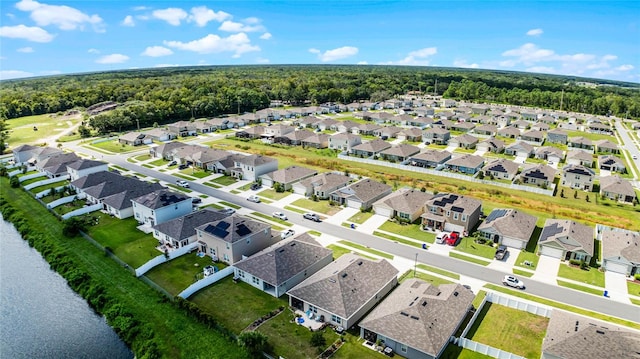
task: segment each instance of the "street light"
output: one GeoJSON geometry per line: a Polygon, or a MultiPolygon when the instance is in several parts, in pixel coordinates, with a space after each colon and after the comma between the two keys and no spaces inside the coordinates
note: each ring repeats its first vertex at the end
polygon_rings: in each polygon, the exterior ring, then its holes
{"type": "Polygon", "coordinates": [[[415,253],[414,271],[414,279],[416,276],[417,266],[418,252],[415,253]]]}

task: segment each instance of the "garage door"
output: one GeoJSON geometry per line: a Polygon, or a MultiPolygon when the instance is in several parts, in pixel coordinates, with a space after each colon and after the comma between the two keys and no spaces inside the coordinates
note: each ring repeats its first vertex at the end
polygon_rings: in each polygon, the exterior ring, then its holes
{"type": "Polygon", "coordinates": [[[540,254],[548,256],[555,258],[561,259],[563,254],[563,250],[561,249],[545,246],[541,246],[540,254]]]}
{"type": "Polygon", "coordinates": [[[391,218],[393,213],[393,210],[387,207],[379,206],[375,206],[373,207],[375,214],[386,217],[387,218],[391,218]]]}
{"type": "Polygon", "coordinates": [[[605,269],[608,271],[619,273],[626,275],[628,274],[627,269],[628,271],[628,266],[625,264],[617,262],[609,261],[605,261],[605,269]]]}
{"type": "Polygon", "coordinates": [[[303,186],[299,186],[293,185],[292,188],[294,193],[297,194],[305,196],[306,195],[306,191],[307,189],[303,186]]]}
{"type": "Polygon", "coordinates": [[[456,231],[462,233],[465,231],[465,228],[462,226],[454,224],[448,222],[446,223],[445,224],[445,231],[447,231],[451,232],[456,231]]]}
{"type": "Polygon", "coordinates": [[[524,248],[525,244],[524,242],[516,239],[510,238],[503,238],[502,243],[504,245],[511,248],[520,249],[524,248]]]}

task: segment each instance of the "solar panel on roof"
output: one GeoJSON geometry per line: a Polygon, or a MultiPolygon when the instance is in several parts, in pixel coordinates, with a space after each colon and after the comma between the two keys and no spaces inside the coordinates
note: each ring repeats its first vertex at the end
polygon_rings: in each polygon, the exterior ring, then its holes
{"type": "Polygon", "coordinates": [[[562,232],[564,228],[560,226],[556,223],[552,224],[552,225],[544,227],[540,237],[540,241],[544,241],[553,236],[562,232]]]}
{"type": "Polygon", "coordinates": [[[238,224],[236,228],[236,232],[239,236],[243,236],[247,235],[251,233],[251,231],[246,225],[241,223],[242,224],[238,224]]]}
{"type": "Polygon", "coordinates": [[[498,218],[500,218],[504,216],[507,212],[507,210],[503,209],[499,209],[497,210],[493,210],[486,219],[485,222],[490,222],[498,218]]]}
{"type": "Polygon", "coordinates": [[[464,212],[464,209],[460,207],[454,206],[452,206],[451,210],[455,212],[461,213],[464,212]]]}
{"type": "Polygon", "coordinates": [[[225,221],[220,221],[216,226],[219,228],[225,229],[226,230],[230,225],[231,224],[225,221]]]}
{"type": "Polygon", "coordinates": [[[216,227],[210,224],[208,225],[204,228],[204,231],[208,233],[213,233],[216,227]]]}

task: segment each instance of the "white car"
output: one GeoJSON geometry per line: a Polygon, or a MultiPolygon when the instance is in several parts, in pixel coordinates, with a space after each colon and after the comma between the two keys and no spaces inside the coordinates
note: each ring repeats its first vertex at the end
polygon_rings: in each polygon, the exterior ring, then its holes
{"type": "Polygon", "coordinates": [[[519,289],[525,289],[525,287],[524,282],[523,282],[516,277],[511,275],[505,275],[503,279],[503,284],[509,286],[519,289]]]}
{"type": "Polygon", "coordinates": [[[280,212],[275,212],[272,214],[275,218],[286,221],[289,219],[287,217],[284,213],[280,212]]]}
{"type": "Polygon", "coordinates": [[[256,203],[260,203],[260,198],[258,196],[252,195],[247,198],[248,201],[256,203]]]}
{"type": "Polygon", "coordinates": [[[295,231],[291,229],[284,230],[286,231],[281,232],[281,239],[284,239],[294,235],[295,233],[295,231]]]}
{"type": "Polygon", "coordinates": [[[177,185],[182,187],[185,188],[189,188],[189,184],[186,181],[182,180],[177,180],[176,183],[177,185]]]}
{"type": "Polygon", "coordinates": [[[632,155],[632,159],[637,160],[638,156],[637,158],[637,155],[632,155]]]}
{"type": "Polygon", "coordinates": [[[435,242],[438,244],[443,244],[445,240],[446,240],[449,234],[448,232],[439,232],[436,236],[435,242]]]}

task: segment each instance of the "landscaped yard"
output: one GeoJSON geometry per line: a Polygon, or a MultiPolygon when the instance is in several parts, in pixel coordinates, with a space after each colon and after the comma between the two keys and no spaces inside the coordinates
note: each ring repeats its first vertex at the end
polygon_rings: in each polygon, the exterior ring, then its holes
{"type": "Polygon", "coordinates": [[[296,206],[303,208],[320,213],[328,215],[332,215],[340,211],[343,208],[336,206],[331,206],[329,201],[325,200],[319,201],[313,201],[309,199],[303,198],[295,201],[290,204],[296,206]]]}
{"type": "Polygon", "coordinates": [[[539,256],[537,254],[523,250],[522,250],[518,256],[514,265],[519,266],[524,268],[528,268],[534,271],[537,266],[539,260],[539,256]],[[528,266],[523,263],[527,262],[532,264],[528,266]]]}
{"type": "Polygon", "coordinates": [[[77,199],[73,201],[65,204],[63,204],[58,206],[53,209],[57,214],[62,215],[76,210],[84,207],[86,201],[77,199]]]}
{"type": "Polygon", "coordinates": [[[186,168],[188,169],[181,170],[180,173],[200,179],[207,177],[207,176],[211,175],[211,172],[208,172],[199,168],[186,168]]]}
{"type": "Polygon", "coordinates": [[[257,193],[257,196],[258,195],[262,197],[277,201],[290,195],[292,193],[290,192],[276,192],[275,190],[271,189],[267,189],[257,193]]]}
{"type": "Polygon", "coordinates": [[[358,212],[348,219],[349,222],[358,223],[356,224],[361,224],[373,216],[373,212],[358,212]]]}
{"type": "Polygon", "coordinates": [[[139,161],[144,161],[152,158],[151,157],[149,154],[142,154],[144,155],[139,155],[133,158],[136,160],[139,161]]]}
{"type": "Polygon", "coordinates": [[[234,283],[231,275],[199,291],[188,299],[197,305],[204,311],[212,315],[225,327],[237,334],[239,333],[255,320],[272,311],[282,306],[288,306],[286,299],[278,299],[268,294],[261,291],[250,285],[243,282],[234,283]]]}
{"type": "Polygon", "coordinates": [[[541,354],[541,350],[542,342],[546,332],[549,319],[542,316],[535,315],[527,312],[487,302],[467,335],[472,340],[522,356],[526,358],[539,358],[541,354]]]}
{"type": "Polygon", "coordinates": [[[460,242],[455,248],[455,250],[466,253],[471,254],[489,259],[493,259],[495,254],[495,248],[487,244],[480,244],[474,242],[475,237],[464,237],[460,242]]]}
{"type": "Polygon", "coordinates": [[[399,281],[401,283],[408,279],[417,278],[422,280],[433,285],[438,286],[441,284],[449,284],[454,282],[420,271],[409,270],[400,276],[399,281]]]}
{"type": "Polygon", "coordinates": [[[208,265],[215,265],[219,269],[223,269],[227,265],[219,263],[213,263],[210,256],[198,257],[196,251],[186,254],[155,267],[145,274],[145,275],[172,295],[177,295],[183,290],[201,278],[202,280],[203,268],[208,265]]]}
{"type": "Polygon", "coordinates": [[[569,279],[584,283],[601,287],[604,287],[605,283],[604,278],[604,273],[594,268],[588,267],[588,270],[583,270],[578,267],[574,267],[563,263],[560,266],[558,273],[558,277],[563,278],[569,279]]]}
{"type": "Polygon", "coordinates": [[[169,163],[171,161],[166,160],[162,158],[149,162],[150,165],[157,166],[163,166],[169,163]]]}
{"type": "Polygon", "coordinates": [[[387,221],[377,229],[415,239],[419,241],[425,242],[433,244],[435,240],[435,234],[433,233],[422,231],[419,224],[401,224],[390,221],[387,221]]]}
{"type": "Polygon", "coordinates": [[[93,148],[112,153],[125,153],[134,151],[139,150],[147,146],[133,146],[125,144],[119,143],[118,140],[110,140],[108,141],[104,141],[102,142],[89,144],[88,146],[93,148]]]}
{"type": "Polygon", "coordinates": [[[231,176],[226,176],[226,175],[211,180],[210,182],[212,182],[218,184],[222,186],[225,186],[233,184],[237,182],[237,179],[231,176]]]}
{"type": "Polygon", "coordinates": [[[592,294],[597,295],[602,295],[603,293],[603,289],[597,289],[590,287],[584,286],[570,282],[565,281],[561,280],[557,280],[558,285],[564,287],[573,289],[592,294]]]}
{"type": "Polygon", "coordinates": [[[424,243],[402,238],[384,233],[377,231],[373,231],[373,235],[390,240],[396,242],[415,247],[419,248],[423,248],[422,246],[424,243]]]}

